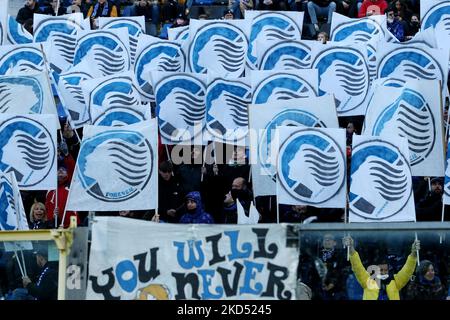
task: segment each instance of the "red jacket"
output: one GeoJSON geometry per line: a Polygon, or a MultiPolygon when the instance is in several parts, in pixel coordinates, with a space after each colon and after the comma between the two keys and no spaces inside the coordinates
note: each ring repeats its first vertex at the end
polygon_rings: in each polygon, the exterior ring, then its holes
{"type": "Polygon", "coordinates": [[[373,15],[380,15],[384,14],[386,9],[388,8],[388,3],[384,0],[374,0],[376,1],[370,0],[364,0],[359,11],[358,16],[360,18],[365,17],[367,16],[367,12],[371,12],[374,11],[373,15]]]}

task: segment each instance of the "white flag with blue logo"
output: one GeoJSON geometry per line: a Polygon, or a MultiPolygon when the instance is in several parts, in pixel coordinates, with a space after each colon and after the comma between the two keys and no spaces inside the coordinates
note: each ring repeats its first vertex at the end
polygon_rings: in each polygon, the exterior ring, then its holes
{"type": "Polygon", "coordinates": [[[17,22],[15,17],[12,16],[8,14],[6,32],[6,43],[14,45],[19,44],[23,44],[32,43],[33,41],[33,35],[26,30],[23,25],[17,22]]]}
{"type": "Polygon", "coordinates": [[[346,166],[346,135],[344,129],[328,128],[300,128],[283,126],[278,128],[280,137],[279,146],[279,151],[277,163],[277,198],[279,203],[293,205],[309,205],[322,208],[346,208],[346,166]]]}
{"type": "Polygon", "coordinates": [[[249,39],[248,50],[246,55],[247,65],[248,69],[258,69],[259,60],[258,60],[257,47],[258,43],[272,42],[282,40],[296,40],[300,42],[301,38],[304,14],[303,12],[287,11],[257,11],[249,10],[245,12],[245,20],[250,29],[249,34],[249,39]]]}
{"type": "Polygon", "coordinates": [[[27,220],[23,205],[22,199],[16,182],[15,176],[12,172],[8,173],[0,172],[0,230],[4,231],[21,230],[27,230],[29,229],[27,220]]]}
{"type": "Polygon", "coordinates": [[[319,96],[327,93],[334,94],[335,98],[337,111],[339,116],[346,116],[363,115],[366,107],[366,100],[369,92],[370,80],[369,64],[367,59],[368,55],[366,46],[362,44],[356,44],[350,45],[335,43],[327,43],[327,45],[320,47],[320,50],[313,59],[312,68],[318,69],[319,77],[319,96]]]}
{"type": "Polygon", "coordinates": [[[67,210],[95,211],[142,210],[156,209],[158,196],[157,183],[158,171],[157,166],[157,124],[155,120],[150,120],[132,125],[116,128],[86,125],[77,161],[76,168],[72,181],[67,206],[67,210]]]}
{"type": "Polygon", "coordinates": [[[202,135],[205,126],[206,100],[206,75],[200,74],[172,72],[173,73],[157,72],[152,72],[152,78],[153,86],[155,91],[156,111],[161,138],[163,144],[170,144],[201,145],[205,143],[202,135]]]}
{"type": "Polygon", "coordinates": [[[420,30],[414,35],[412,39],[402,42],[401,42],[394,36],[388,31],[392,36],[390,37],[388,42],[405,45],[410,45],[414,44],[431,48],[438,48],[442,47],[442,45],[437,43],[436,33],[434,29],[433,28],[429,28],[425,30],[420,30]]]}
{"type": "Polygon", "coordinates": [[[444,186],[444,190],[443,203],[449,206],[450,202],[450,155],[450,147],[449,149],[450,140],[449,143],[447,145],[447,150],[445,171],[444,186]]]}
{"type": "Polygon", "coordinates": [[[79,31],[77,34],[78,37],[73,64],[75,66],[84,61],[88,64],[91,69],[96,69],[101,72],[103,76],[118,74],[128,71],[131,67],[131,60],[129,46],[129,37],[127,28],[119,28],[114,30],[79,31]]]}
{"type": "Polygon", "coordinates": [[[35,114],[25,115],[0,114],[0,170],[7,173],[11,172],[15,173],[19,188],[22,190],[43,190],[56,189],[56,166],[57,153],[56,144],[57,118],[55,115],[39,115],[35,114]]]}
{"type": "Polygon", "coordinates": [[[57,112],[53,95],[47,74],[43,72],[32,75],[20,75],[0,76],[0,113],[10,113],[23,115],[32,113],[37,114],[53,114],[57,115],[57,112]]]}
{"type": "Polygon", "coordinates": [[[314,51],[317,45],[324,45],[319,42],[310,40],[304,40],[300,41],[292,40],[278,40],[280,41],[262,42],[257,42],[257,53],[259,61],[258,68],[260,70],[275,70],[279,71],[283,70],[287,70],[310,69],[311,67],[312,59],[315,55],[314,51]]]}
{"type": "Polygon", "coordinates": [[[84,97],[88,109],[92,125],[115,126],[120,126],[133,124],[145,120],[149,118],[149,106],[142,106],[139,93],[134,80],[134,76],[132,72],[128,72],[120,74],[83,81],[81,85],[84,97]]]}
{"type": "Polygon", "coordinates": [[[330,94],[325,96],[305,99],[294,99],[249,106],[250,145],[254,147],[250,149],[250,155],[253,184],[253,189],[255,196],[276,195],[276,159],[278,155],[278,145],[279,135],[276,130],[279,126],[311,127],[328,128],[339,128],[338,120],[333,98],[330,94]]]}
{"type": "Polygon", "coordinates": [[[171,41],[189,42],[189,26],[181,26],[183,27],[169,28],[168,31],[168,40],[171,41]]]}
{"type": "Polygon", "coordinates": [[[180,42],[174,41],[163,41],[160,39],[149,35],[141,34],[139,39],[134,67],[134,71],[139,90],[143,101],[154,101],[154,95],[151,78],[151,72],[155,71],[168,72],[185,72],[186,57],[181,47],[180,42]]]}
{"type": "Polygon", "coordinates": [[[10,45],[0,46],[0,75],[14,75],[28,73],[33,73],[45,71],[44,58],[44,54],[40,44],[22,44],[20,45],[10,45]]]}
{"type": "Polygon", "coordinates": [[[8,5],[9,4],[8,0],[0,0],[0,45],[4,45],[6,43],[7,25],[8,5]]]}
{"type": "Polygon", "coordinates": [[[60,74],[57,89],[59,98],[64,109],[69,118],[72,128],[77,129],[82,127],[86,124],[90,124],[90,117],[83,93],[82,87],[82,83],[87,80],[102,77],[101,72],[95,69],[89,68],[86,62],[81,62],[81,63],[60,74]]]}
{"type": "Polygon", "coordinates": [[[411,79],[426,80],[439,80],[442,84],[442,92],[444,98],[447,91],[447,81],[448,71],[449,51],[441,49],[433,49],[423,45],[404,45],[387,43],[377,50],[377,78],[391,78],[394,84],[402,84],[411,79]]]}
{"type": "Polygon", "coordinates": [[[252,97],[252,104],[261,104],[275,102],[281,100],[287,100],[297,98],[308,98],[317,96],[318,88],[318,74],[317,70],[307,69],[292,71],[294,70],[289,70],[281,71],[277,70],[265,71],[251,71],[252,97]]]}
{"type": "Polygon", "coordinates": [[[409,160],[408,142],[406,138],[400,137],[379,137],[354,135],[353,140],[353,145],[351,162],[349,204],[349,222],[391,222],[416,221],[414,201],[412,186],[412,175],[409,160]]]}
{"type": "Polygon", "coordinates": [[[205,139],[223,143],[239,145],[247,145],[248,123],[248,112],[247,108],[251,101],[251,88],[249,78],[228,79],[208,73],[208,85],[206,97],[206,124],[205,139]]]}
{"type": "Polygon", "coordinates": [[[439,81],[425,80],[410,80],[401,87],[377,86],[367,111],[364,127],[364,135],[387,137],[404,137],[408,140],[411,170],[414,176],[443,176],[444,170],[444,151],[442,109],[440,95],[441,90],[439,81]]]}
{"type": "Polygon", "coordinates": [[[212,71],[227,77],[235,78],[244,76],[246,64],[246,55],[248,47],[248,23],[244,20],[221,21],[201,20],[192,20],[190,24],[189,35],[190,33],[191,42],[188,56],[190,71],[194,73],[205,73],[212,71]]]}
{"type": "Polygon", "coordinates": [[[127,27],[129,35],[129,45],[130,51],[131,63],[134,64],[138,42],[139,37],[141,34],[145,34],[145,18],[142,14],[142,16],[132,17],[99,17],[99,29],[110,30],[127,27]]]}

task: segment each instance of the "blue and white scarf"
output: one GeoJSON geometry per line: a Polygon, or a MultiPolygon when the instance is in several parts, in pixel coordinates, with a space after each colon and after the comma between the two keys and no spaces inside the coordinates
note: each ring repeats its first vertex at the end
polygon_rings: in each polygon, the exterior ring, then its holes
{"type": "MultiPolygon", "coordinates": [[[[108,16],[108,11],[109,7],[108,5],[108,1],[105,1],[104,6],[102,12],[100,16],[103,17],[108,16]]],[[[97,18],[97,12],[100,5],[100,4],[98,1],[94,7],[94,9],[92,15],[95,18],[97,18]]]]}

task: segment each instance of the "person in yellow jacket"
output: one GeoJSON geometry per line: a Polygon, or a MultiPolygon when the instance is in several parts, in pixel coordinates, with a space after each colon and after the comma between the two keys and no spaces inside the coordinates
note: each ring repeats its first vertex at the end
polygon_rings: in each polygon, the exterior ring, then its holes
{"type": "Polygon", "coordinates": [[[354,241],[349,235],[348,237],[344,237],[343,242],[345,246],[349,246],[350,259],[352,270],[363,289],[363,300],[400,300],[400,290],[407,284],[414,272],[417,261],[417,252],[420,248],[420,240],[415,240],[411,248],[411,252],[405,264],[399,272],[393,276],[389,276],[389,268],[388,264],[384,262],[374,268],[375,274],[371,276],[362,263],[358,253],[354,248],[354,241]]]}
{"type": "Polygon", "coordinates": [[[101,17],[118,17],[118,11],[116,5],[115,5],[107,0],[98,0],[96,3],[91,5],[88,11],[87,16],[90,17],[91,24],[91,28],[93,29],[97,29],[98,27],[98,18],[101,17]]]}

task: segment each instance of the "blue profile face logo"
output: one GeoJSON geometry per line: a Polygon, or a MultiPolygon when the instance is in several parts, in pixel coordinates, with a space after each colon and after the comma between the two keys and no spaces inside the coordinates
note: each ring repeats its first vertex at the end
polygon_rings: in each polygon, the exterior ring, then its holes
{"type": "Polygon", "coordinates": [[[37,185],[47,177],[55,162],[55,147],[50,133],[46,128],[36,121],[23,116],[15,116],[5,121],[0,124],[0,170],[4,172],[14,172],[18,183],[19,187],[31,187],[37,185]]]}
{"type": "Polygon", "coordinates": [[[205,113],[205,103],[206,89],[203,83],[191,75],[182,73],[178,74],[175,73],[159,82],[156,87],[155,94],[156,106],[156,110],[160,132],[162,136],[171,141],[176,142],[191,141],[195,138],[195,134],[201,134],[204,127],[205,113]],[[194,132],[194,126],[200,125],[198,132],[194,132]]]}
{"type": "Polygon", "coordinates": [[[312,86],[305,80],[299,76],[287,73],[280,72],[269,76],[258,84],[253,94],[252,100],[254,104],[261,104],[281,100],[287,100],[295,98],[303,98],[314,97],[316,96],[316,92],[312,86]]]}
{"type": "Polygon", "coordinates": [[[65,91],[60,90],[60,94],[64,96],[65,106],[65,111],[68,112],[73,122],[80,126],[88,123],[90,119],[88,111],[86,105],[81,84],[83,81],[92,79],[93,77],[87,73],[83,72],[72,72],[66,73],[60,77],[59,85],[63,87],[65,91]]]}
{"type": "MultiPolygon", "coordinates": [[[[20,24],[16,21],[14,17],[10,16],[8,16],[8,20],[7,37],[8,41],[12,44],[25,44],[32,43],[33,41],[33,36],[27,32],[24,28],[22,24],[20,24]]],[[[1,27],[2,29],[1,22],[0,25],[0,34],[2,33],[1,27]]],[[[0,35],[0,36],[0,42],[2,38],[0,35]]]]}
{"type": "Polygon", "coordinates": [[[217,79],[208,86],[208,90],[206,98],[206,125],[209,133],[220,140],[231,142],[245,138],[248,132],[248,118],[247,105],[251,103],[251,87],[242,82],[230,80],[217,79]]]}
{"type": "Polygon", "coordinates": [[[185,67],[186,59],[181,49],[179,44],[173,42],[165,41],[152,44],[146,48],[136,57],[136,61],[134,67],[134,71],[136,75],[139,91],[142,96],[152,101],[154,100],[154,95],[152,86],[151,75],[151,71],[176,72],[183,72],[185,67]]]}
{"type": "MultiPolygon", "coordinates": [[[[189,39],[189,27],[184,27],[182,31],[176,34],[174,40],[179,40],[184,41],[189,39]]],[[[176,28],[179,29],[180,29],[180,27],[176,28]]]]}
{"type": "Polygon", "coordinates": [[[125,107],[113,107],[115,108],[110,108],[100,115],[95,119],[93,119],[93,125],[104,126],[112,126],[117,127],[134,124],[142,121],[146,120],[145,114],[131,108],[125,107]]]}
{"type": "Polygon", "coordinates": [[[281,187],[294,198],[301,201],[312,205],[322,203],[331,199],[343,188],[346,177],[345,171],[346,167],[344,154],[337,143],[332,137],[316,129],[308,128],[306,129],[301,129],[290,136],[281,146],[278,158],[278,171],[277,173],[281,187]]]}
{"type": "Polygon", "coordinates": [[[151,178],[153,165],[153,157],[154,153],[148,140],[141,134],[133,131],[117,129],[97,134],[83,142],[80,149],[77,174],[82,186],[87,193],[94,198],[106,202],[120,202],[128,200],[140,194],[151,178]]]}
{"type": "Polygon", "coordinates": [[[11,182],[7,179],[5,175],[1,174],[0,177],[0,230],[4,230],[8,231],[17,229],[16,209],[13,188],[11,182]]]}
{"type": "Polygon", "coordinates": [[[285,14],[278,12],[267,12],[259,15],[253,19],[250,35],[247,56],[247,61],[255,70],[257,61],[256,49],[256,45],[259,40],[261,42],[279,40],[301,40],[301,31],[295,21],[285,14]]]}
{"type": "Polygon", "coordinates": [[[425,160],[434,148],[436,136],[436,131],[434,119],[431,109],[429,105],[421,94],[413,90],[405,89],[399,97],[391,104],[385,108],[376,121],[372,131],[372,136],[379,136],[383,134],[383,131],[388,131],[390,136],[398,136],[407,138],[408,140],[410,155],[410,164],[413,166],[425,160]]]}
{"type": "Polygon", "coordinates": [[[313,68],[318,69],[319,75],[319,95],[323,95],[326,93],[333,93],[335,97],[336,106],[338,113],[348,112],[358,107],[364,102],[369,90],[369,83],[370,79],[368,66],[364,56],[357,50],[350,48],[338,47],[325,50],[317,56],[312,65],[313,68]]]}
{"type": "Polygon", "coordinates": [[[365,43],[374,38],[380,35],[384,37],[384,33],[383,29],[380,24],[373,20],[369,18],[364,18],[342,23],[336,26],[331,36],[331,40],[337,42],[343,41],[347,41],[355,43],[365,43]]]}
{"type": "Polygon", "coordinates": [[[110,75],[123,72],[128,71],[130,67],[130,56],[126,44],[122,42],[118,35],[117,35],[112,31],[101,30],[94,33],[90,33],[80,38],[78,41],[73,62],[74,66],[78,64],[88,56],[96,63],[96,67],[105,75],[110,75]]]}
{"type": "Polygon", "coordinates": [[[425,51],[419,48],[411,47],[400,47],[391,52],[382,59],[379,63],[377,71],[377,78],[386,78],[393,77],[404,80],[411,79],[436,80],[444,80],[446,76],[437,61],[425,51]]]}
{"type": "Polygon", "coordinates": [[[219,22],[213,22],[205,25],[198,30],[191,43],[189,57],[191,70],[195,73],[205,73],[209,70],[214,70],[219,74],[227,75],[236,77],[240,77],[244,74],[245,66],[245,56],[248,45],[246,36],[240,29],[230,24],[219,22]]]}
{"type": "Polygon", "coordinates": [[[49,17],[49,18],[41,20],[34,30],[34,36],[35,42],[46,42],[53,32],[63,33],[68,35],[72,35],[76,34],[78,30],[84,30],[83,26],[78,23],[77,21],[61,17],[49,17]]]}
{"type": "Polygon", "coordinates": [[[31,45],[18,45],[14,46],[9,46],[10,50],[0,57],[0,75],[4,75],[10,72],[10,74],[16,74],[22,72],[40,72],[44,70],[44,60],[42,51],[36,47],[31,45]]]}
{"type": "Polygon", "coordinates": [[[407,160],[397,147],[385,141],[375,139],[370,141],[366,141],[354,146],[352,155],[349,200],[351,212],[360,217],[370,220],[382,220],[393,216],[400,212],[407,205],[412,193],[411,171],[407,160]]]}
{"type": "Polygon", "coordinates": [[[294,70],[310,68],[311,62],[311,48],[302,42],[294,41],[283,41],[274,45],[267,50],[263,56],[259,65],[259,70],[294,70]]]}
{"type": "Polygon", "coordinates": [[[44,92],[40,83],[36,78],[29,76],[14,76],[10,77],[0,77],[0,113],[19,113],[19,111],[13,109],[19,100],[20,102],[20,113],[24,109],[29,111],[24,113],[33,113],[40,114],[44,105],[44,92]],[[25,91],[27,95],[23,95],[25,91]]]}
{"type": "Polygon", "coordinates": [[[432,7],[425,15],[422,21],[422,29],[425,30],[430,27],[434,27],[433,28],[447,31],[447,34],[450,35],[450,3],[447,1],[441,1],[441,2],[432,7]]]}
{"type": "Polygon", "coordinates": [[[265,127],[259,141],[258,148],[258,157],[262,168],[267,175],[271,177],[273,181],[276,181],[276,166],[275,162],[276,154],[275,156],[276,151],[272,149],[272,144],[274,141],[277,127],[282,126],[311,127],[326,127],[325,123],[312,113],[297,109],[287,109],[275,115],[271,121],[265,127]]]}

